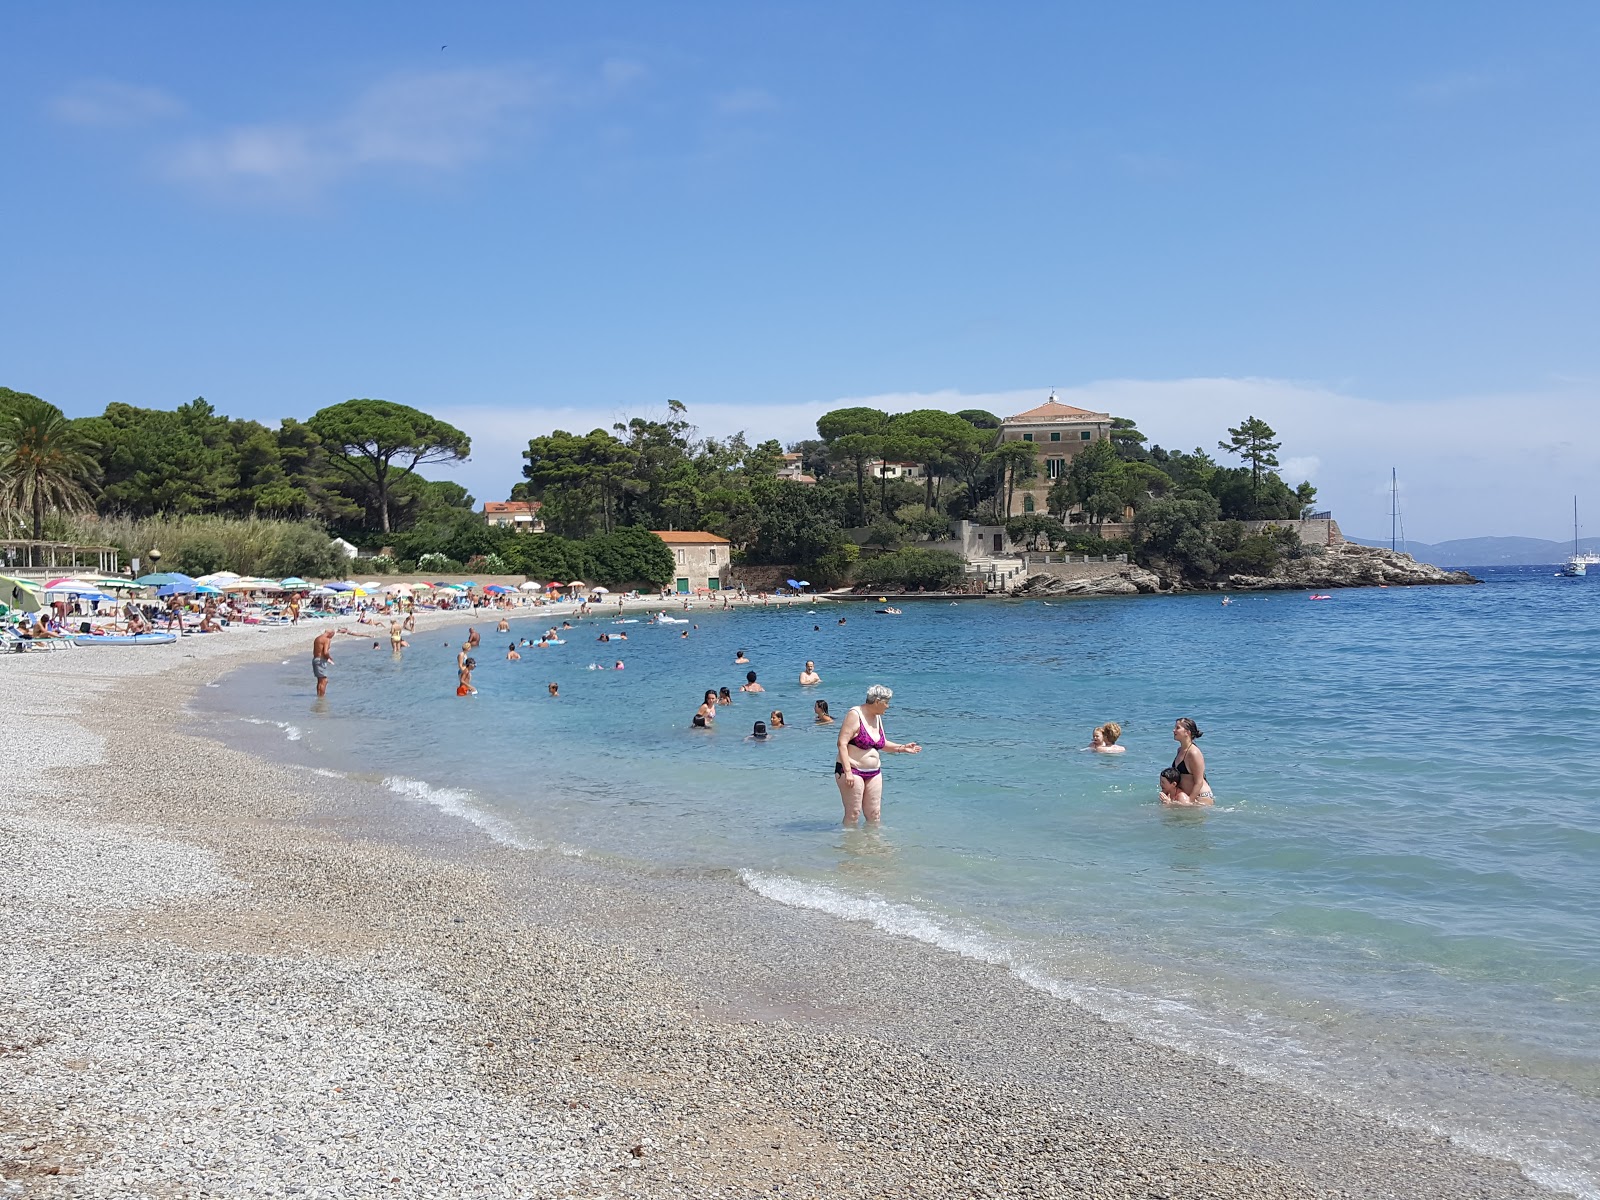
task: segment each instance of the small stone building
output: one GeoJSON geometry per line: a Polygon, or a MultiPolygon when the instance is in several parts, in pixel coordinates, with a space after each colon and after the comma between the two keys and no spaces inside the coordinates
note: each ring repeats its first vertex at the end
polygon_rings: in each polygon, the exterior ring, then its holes
{"type": "Polygon", "coordinates": [[[732,545],[727,539],[710,533],[697,531],[653,531],[672,551],[675,561],[673,586],[677,592],[687,594],[702,590],[719,591],[728,585],[732,545]]]}

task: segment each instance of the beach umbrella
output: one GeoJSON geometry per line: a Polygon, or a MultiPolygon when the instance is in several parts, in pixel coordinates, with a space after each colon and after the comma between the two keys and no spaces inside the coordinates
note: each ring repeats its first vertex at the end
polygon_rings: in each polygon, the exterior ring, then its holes
{"type": "Polygon", "coordinates": [[[598,586],[592,589],[594,594],[609,594],[609,589],[602,586],[598,586]]]}
{"type": "Polygon", "coordinates": [[[279,581],[280,585],[286,589],[292,589],[307,588],[311,586],[308,581],[297,576],[292,576],[279,581]]]}
{"type": "Polygon", "coordinates": [[[40,599],[34,585],[27,581],[7,576],[0,576],[0,602],[24,612],[38,612],[41,607],[40,599]]]}
{"type": "Polygon", "coordinates": [[[353,585],[340,582],[334,582],[323,585],[323,590],[329,592],[347,592],[353,590],[353,585]]]}
{"type": "Polygon", "coordinates": [[[73,578],[60,578],[45,584],[43,590],[46,596],[79,596],[98,592],[99,588],[94,584],[84,580],[73,578]]]}
{"type": "Polygon", "coordinates": [[[196,582],[216,587],[242,579],[238,573],[227,571],[218,571],[197,578],[196,582]]]}
{"type": "Polygon", "coordinates": [[[339,594],[329,587],[320,585],[311,588],[308,594],[312,596],[325,597],[339,594]]]}
{"type": "Polygon", "coordinates": [[[484,590],[489,593],[497,595],[501,595],[511,593],[512,589],[499,585],[487,585],[484,590]]]}
{"type": "Polygon", "coordinates": [[[194,590],[197,594],[213,596],[222,594],[222,589],[217,587],[204,584],[197,584],[194,590]]]}
{"type": "Polygon", "coordinates": [[[470,579],[465,581],[460,585],[464,588],[471,588],[479,585],[474,581],[470,579]]]}
{"type": "Polygon", "coordinates": [[[520,584],[518,590],[535,592],[541,590],[542,585],[536,581],[529,581],[520,584]]]}
{"type": "Polygon", "coordinates": [[[136,582],[142,586],[148,586],[187,585],[191,590],[196,581],[191,577],[185,574],[177,572],[160,572],[140,577],[136,582]]]}
{"type": "Polygon", "coordinates": [[[363,587],[370,591],[377,591],[382,585],[376,581],[369,581],[361,585],[363,587]]]}
{"type": "Polygon", "coordinates": [[[571,581],[565,586],[572,588],[581,588],[585,586],[584,581],[578,580],[571,581]]]}
{"type": "Polygon", "coordinates": [[[159,586],[156,593],[159,598],[166,598],[171,596],[193,594],[201,585],[193,584],[172,583],[159,586]]]}
{"type": "Polygon", "coordinates": [[[378,589],[381,593],[395,595],[410,596],[413,590],[411,586],[403,583],[387,584],[378,589]]]}

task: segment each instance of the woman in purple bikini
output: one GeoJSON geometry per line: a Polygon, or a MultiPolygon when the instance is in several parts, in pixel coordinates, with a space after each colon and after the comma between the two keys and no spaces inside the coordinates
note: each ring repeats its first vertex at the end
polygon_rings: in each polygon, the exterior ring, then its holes
{"type": "Polygon", "coordinates": [[[854,827],[863,816],[869,824],[880,820],[882,793],[881,758],[882,753],[920,753],[921,747],[916,742],[894,743],[888,740],[882,724],[882,718],[892,699],[892,690],[882,685],[873,685],[867,689],[865,703],[848,711],[841,725],[838,738],[835,776],[844,808],[844,825],[854,827]]]}

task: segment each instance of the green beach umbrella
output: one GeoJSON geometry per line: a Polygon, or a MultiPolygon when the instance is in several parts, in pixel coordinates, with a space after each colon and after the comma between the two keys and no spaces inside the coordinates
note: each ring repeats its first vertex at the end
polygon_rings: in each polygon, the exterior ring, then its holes
{"type": "Polygon", "coordinates": [[[0,602],[11,608],[26,612],[40,612],[41,604],[35,585],[23,580],[7,576],[0,576],[0,602]]]}

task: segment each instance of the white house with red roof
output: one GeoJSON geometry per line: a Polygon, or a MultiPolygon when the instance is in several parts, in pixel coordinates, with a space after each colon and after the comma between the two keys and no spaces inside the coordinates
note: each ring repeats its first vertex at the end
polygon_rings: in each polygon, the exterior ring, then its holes
{"type": "Polygon", "coordinates": [[[1053,392],[1044,404],[1004,419],[1000,431],[1000,440],[1033,443],[1039,463],[1037,475],[1033,480],[1019,483],[1013,495],[1012,509],[1006,516],[1047,512],[1046,496],[1051,486],[1066,474],[1072,458],[1084,448],[1096,441],[1110,439],[1112,414],[1092,411],[1060,403],[1053,392]]]}
{"type": "Polygon", "coordinates": [[[486,524],[499,527],[509,527],[520,533],[544,533],[545,527],[541,515],[542,501],[511,500],[504,502],[484,502],[484,516],[486,524]]]}

